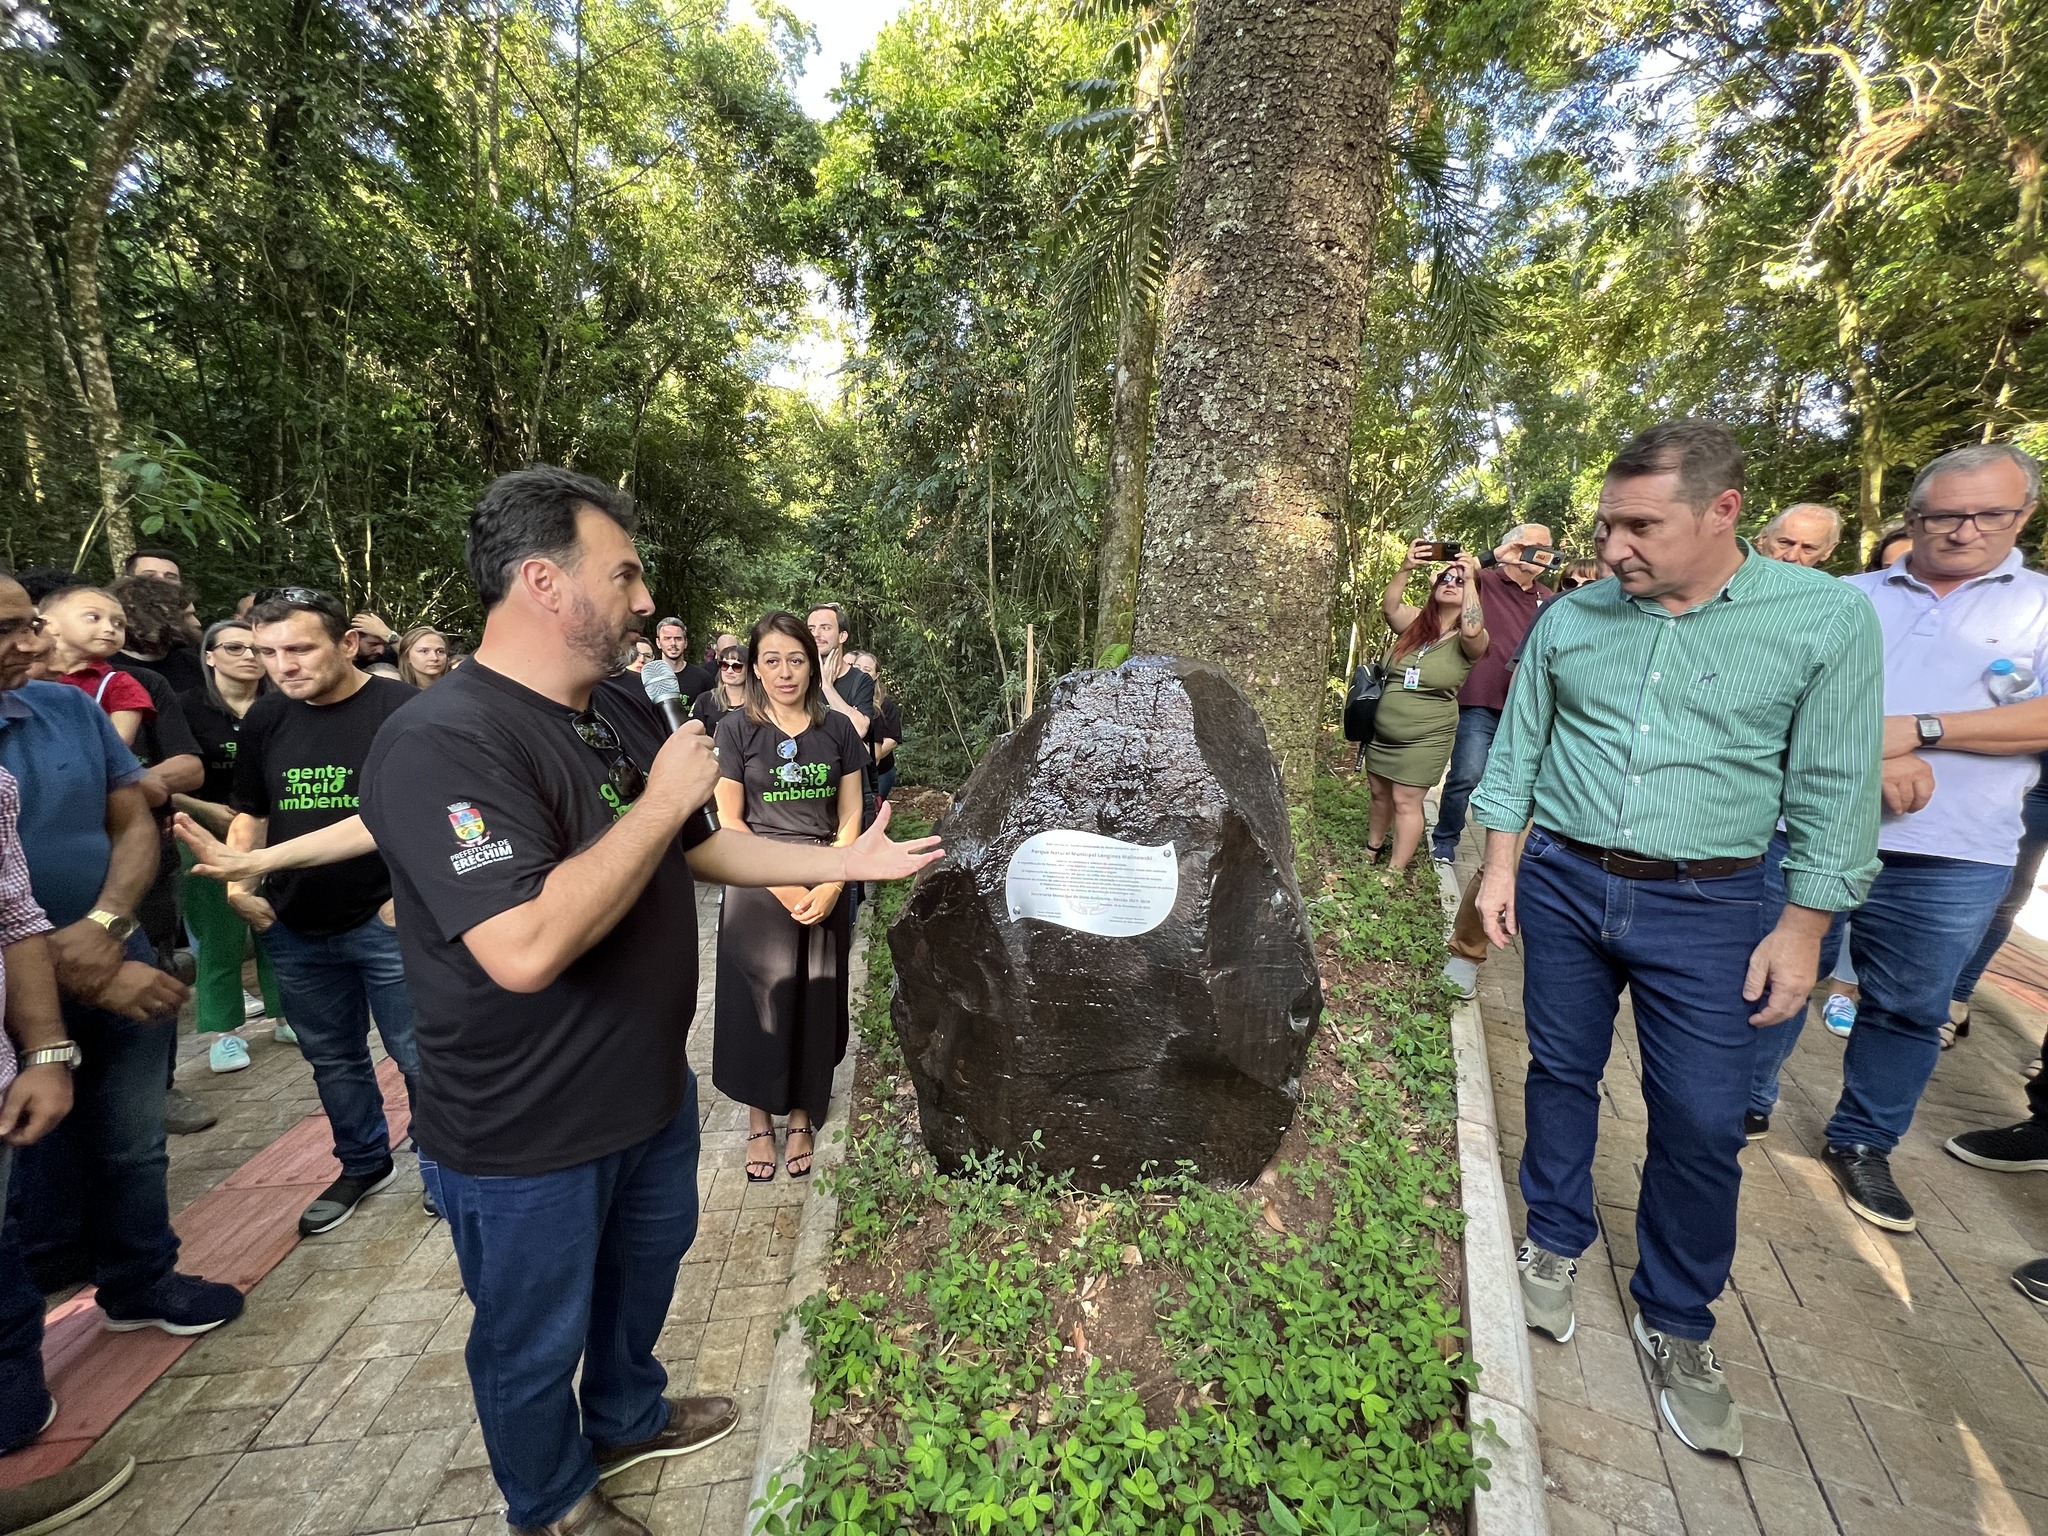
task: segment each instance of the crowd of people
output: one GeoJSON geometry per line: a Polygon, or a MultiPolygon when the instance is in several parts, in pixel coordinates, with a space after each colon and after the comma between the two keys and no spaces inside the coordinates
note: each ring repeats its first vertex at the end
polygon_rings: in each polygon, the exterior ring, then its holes
{"type": "MultiPolygon", "coordinates": [[[[902,716],[837,604],[773,612],[694,651],[683,619],[652,617],[627,498],[597,480],[543,465],[498,478],[473,510],[467,562],[486,620],[477,644],[426,623],[402,631],[311,586],[254,590],[206,625],[173,554],[141,550],[109,586],[51,570],[0,578],[0,1171],[0,1455],[29,1446],[55,1416],[39,1357],[45,1293],[90,1281],[110,1327],[201,1334],[241,1314],[238,1288],[179,1271],[166,1189],[166,1135],[210,1123],[175,1083],[177,1011],[190,997],[212,1071],[244,1071],[261,1020],[309,1061],[341,1170],[298,1223],[317,1236],[397,1179],[400,1155],[369,1041],[374,1028],[405,1090],[427,1214],[444,1218],[475,1316],[466,1356],[486,1445],[514,1532],[620,1536],[647,1531],[602,1492],[625,1467],[713,1444],[738,1422],[731,1399],[673,1397],[653,1352],[697,1218],[697,1084],[684,1050],[696,998],[697,880],[720,885],[711,1078],[749,1113],[746,1180],[807,1177],[848,1037],[848,956],[861,881],[906,877],[940,853],[886,837],[902,716]]],[[[1827,576],[1843,519],[1822,504],[1789,506],[1745,542],[1743,456],[1725,428],[1676,421],[1625,445],[1602,484],[1593,556],[1565,559],[1543,524],[1515,525],[1483,556],[1419,540],[1385,590],[1385,685],[1362,756],[1372,789],[1367,851],[1400,870],[1428,844],[1444,864],[1475,817],[1487,844],[1452,930],[1446,980],[1469,997],[1490,946],[1529,946],[1522,1298],[1533,1329],[1572,1337],[1574,1261],[1597,1236],[1592,1179],[1600,1087],[1622,989],[1632,996],[1648,1120],[1631,1287],[1664,1418],[1696,1450],[1741,1454],[1741,1417],[1709,1339],[1733,1255],[1742,1147],[1769,1134],[1781,1073],[1824,973],[1823,1023],[1848,1040],[1822,1158],[1858,1217],[1895,1232],[1917,1221],[1889,1166],[1942,1050],[1967,1036],[1970,994],[2026,901],[2048,843],[2048,584],[2016,547],[2039,499],[2040,466],[2011,445],[1977,444],[1929,462],[1860,575],[1827,576]],[[1433,829],[1423,795],[1443,781],[1433,829]]],[[[2048,1090],[2034,1065],[2027,1122],[1958,1133],[1947,1150],[1983,1170],[2048,1170],[2048,1090]]],[[[126,1472],[91,1460],[20,1495],[58,1514],[126,1472]]],[[[2014,1278],[2048,1303],[2048,1259],[2014,1278]]]]}
{"type": "MultiPolygon", "coordinates": [[[[1394,644],[1365,766],[1373,776],[1373,843],[1390,823],[1395,866],[1420,843],[1421,787],[1444,777],[1433,852],[1447,866],[1471,813],[1486,831],[1483,868],[1465,885],[1444,978],[1468,998],[1490,947],[1524,943],[1527,1043],[1521,1287],[1529,1326],[1562,1342],[1573,1336],[1575,1261],[1598,1236],[1593,1179],[1601,1086],[1622,990],[1631,996],[1648,1122],[1636,1219],[1633,1335],[1651,1360],[1663,1418],[1695,1450],[1740,1456],[1741,1416],[1709,1339],[1734,1254],[1742,1148],[1770,1135],[1782,1067],[1801,1033],[1818,976],[1830,975],[1821,1017],[1847,1043],[1821,1156],[1855,1216],[1891,1232],[1913,1231],[1918,1217],[1890,1167],[1942,1052],[1967,1035],[1971,994],[2031,894],[2047,844],[2048,576],[2026,567],[2018,544],[2040,497],[2040,465],[2017,447],[1992,441],[1941,455],[1918,471],[1903,520],[1873,541],[1865,571],[1836,579],[1822,570],[1843,537],[1841,514],[1819,503],[1789,506],[1744,542],[1744,459],[1732,434],[1711,422],[1679,421],[1644,432],[1614,457],[1599,494],[1592,578],[1545,590],[1551,531],[1531,524],[1509,530],[1483,570],[1468,556],[1442,567],[1421,610],[1403,601],[1409,576],[1438,551],[1417,543],[1384,597],[1394,644]],[[1464,665],[1442,645],[1454,621],[1464,665]]],[[[2048,1170],[2048,1094],[2037,1057],[2026,1076],[2031,1119],[1952,1135],[1950,1154],[1988,1171],[2048,1170]]],[[[2020,1291],[2048,1305],[2048,1258],[2014,1273],[2020,1291]]]]}
{"type": "MultiPolygon", "coordinates": [[[[478,645],[426,623],[402,631],[311,586],[254,590],[206,625],[173,553],[141,550],[110,586],[55,570],[0,577],[0,1169],[10,1195],[0,1242],[0,1455],[29,1446],[55,1417],[40,1356],[45,1293],[92,1282],[109,1327],[198,1334],[234,1321],[244,1304],[237,1287],[179,1272],[166,1188],[166,1136],[214,1123],[175,1083],[178,1009],[189,999],[214,1072],[244,1071],[261,1021],[309,1062],[341,1171],[298,1219],[302,1236],[329,1232],[399,1176],[399,1154],[371,1047],[373,1027],[405,1088],[427,1214],[444,1217],[477,1318],[467,1354],[487,1448],[515,1530],[615,1536],[647,1530],[604,1497],[600,1481],[644,1460],[713,1444],[738,1422],[730,1399],[671,1397],[652,1351],[696,1224],[697,1088],[683,1049],[695,1002],[696,879],[722,884],[711,1069],[719,1089],[750,1108],[746,1178],[806,1177],[848,1035],[847,956],[860,881],[908,876],[938,852],[885,836],[901,719],[838,605],[769,614],[693,656],[683,620],[652,618],[626,497],[586,476],[539,466],[495,481],[474,510],[468,564],[487,618],[478,645]],[[639,675],[657,658],[669,665],[690,718],[673,732],[639,675]]],[[[99,1497],[132,1466],[94,1460],[9,1494],[8,1518],[54,1519],[99,1497]]]]}

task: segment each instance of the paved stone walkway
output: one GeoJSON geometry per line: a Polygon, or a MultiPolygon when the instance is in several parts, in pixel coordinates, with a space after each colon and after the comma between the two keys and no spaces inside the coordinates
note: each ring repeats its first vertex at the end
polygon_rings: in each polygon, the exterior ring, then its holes
{"type": "MultiPolygon", "coordinates": [[[[421,1213],[417,1172],[408,1156],[406,1175],[334,1232],[302,1243],[251,1294],[246,1316],[198,1343],[121,1418],[105,1442],[135,1455],[141,1465],[131,1485],[101,1511],[70,1528],[83,1536],[336,1536],[402,1531],[417,1536],[500,1536],[506,1528],[475,1420],[462,1354],[471,1315],[444,1227],[421,1213]]],[[[683,1267],[659,1351],[677,1392],[736,1394],[742,1427],[722,1444],[692,1457],[643,1465],[606,1485],[662,1536],[740,1536],[755,1456],[759,1413],[809,1181],[748,1187],[739,1163],[747,1112],[713,1091],[708,1077],[717,892],[700,894],[700,984],[690,1057],[700,1073],[703,1148],[700,1233],[683,1267]]],[[[179,1083],[221,1111],[221,1125],[197,1136],[171,1138],[173,1206],[183,1206],[317,1106],[308,1069],[294,1048],[273,1046],[262,1026],[251,1030],[253,1068],[222,1079],[209,1074],[197,1043],[188,1040],[179,1083]]]]}
{"type": "MultiPolygon", "coordinates": [[[[1915,1235],[1888,1235],[1851,1215],[1817,1156],[1839,1086],[1843,1041],[1810,1023],[1790,1064],[1770,1137],[1746,1152],[1739,1246],[1714,1339],[1745,1417],[1746,1455],[1739,1464],[1696,1455],[1669,1433],[1654,1410],[1640,1356],[1626,1334],[1644,1120],[1632,1020],[1624,1007],[1606,1080],[1595,1181],[1604,1238],[1579,1263],[1577,1336],[1566,1346],[1532,1336],[1552,1536],[1935,1536],[1954,1531],[2048,1536],[2048,1316],[2010,1286],[2013,1265],[2048,1251],[2048,1176],[1992,1174],[1963,1165],[1939,1150],[1951,1133],[2025,1118],[2022,1065],[2037,1052],[2048,1017],[1989,983],[1978,992],[1972,1035],[1944,1057],[1893,1168],[1921,1218],[1915,1235]]],[[[1520,945],[1488,961],[1479,988],[1516,1232],[1524,1217],[1515,1185],[1527,1054],[1522,1035],[1520,945]]],[[[1468,838],[1459,874],[1476,867],[1476,841],[1468,838]]]]}

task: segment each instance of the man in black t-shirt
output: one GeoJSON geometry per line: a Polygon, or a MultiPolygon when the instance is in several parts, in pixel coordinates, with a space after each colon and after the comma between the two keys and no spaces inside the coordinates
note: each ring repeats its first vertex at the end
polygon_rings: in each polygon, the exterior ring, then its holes
{"type": "MultiPolygon", "coordinates": [[[[366,1039],[372,1013],[387,1050],[412,1089],[417,1070],[412,1007],[390,909],[391,883],[381,856],[372,851],[323,868],[285,870],[265,877],[260,890],[230,882],[228,902],[257,930],[330,1123],[342,1174],[301,1214],[301,1235],[325,1232],[345,1221],[360,1200],[391,1182],[396,1172],[383,1098],[366,1039]]],[[[423,696],[405,684],[363,673],[355,668],[356,637],[337,600],[296,588],[252,607],[248,622],[275,691],[258,698],[245,715],[238,745],[228,845],[244,850],[299,837],[356,817],[363,791],[363,767],[380,726],[403,706],[423,696]]]]}
{"type": "Polygon", "coordinates": [[[697,994],[696,960],[694,878],[761,887],[903,877],[938,855],[875,832],[840,850],[711,830],[702,813],[719,768],[697,722],[669,737],[657,713],[623,689],[595,689],[618,666],[630,627],[653,610],[632,541],[631,503],[600,481],[539,465],[497,479],[473,511],[467,556],[488,620],[473,662],[434,685],[381,732],[365,769],[364,819],[391,867],[407,973],[418,1004],[420,1128],[475,1316],[467,1356],[483,1437],[513,1531],[648,1536],[648,1528],[607,1500],[598,1482],[642,1461],[692,1452],[729,1434],[739,1418],[731,1398],[670,1398],[654,1351],[697,1220],[697,1094],[684,1048],[697,994]]]}

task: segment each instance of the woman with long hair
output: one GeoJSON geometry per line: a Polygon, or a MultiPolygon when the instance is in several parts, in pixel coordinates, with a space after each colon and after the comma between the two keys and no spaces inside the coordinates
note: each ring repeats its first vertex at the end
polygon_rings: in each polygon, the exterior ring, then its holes
{"type": "Polygon", "coordinates": [[[441,679],[449,671],[450,653],[445,636],[431,625],[420,625],[408,630],[397,643],[399,679],[416,688],[424,689],[441,679]]]}
{"type": "Polygon", "coordinates": [[[1366,756],[1370,796],[1367,852],[1375,861],[1386,848],[1390,826],[1393,836],[1389,868],[1405,870],[1421,841],[1424,829],[1424,796],[1446,769],[1456,737],[1459,689],[1489,644],[1477,583],[1477,558],[1464,553],[1434,576],[1428,597],[1419,608],[1405,603],[1405,590],[1411,573],[1425,563],[1432,546],[1418,541],[1410,549],[1383,595],[1383,612],[1395,635],[1387,666],[1386,687],[1374,716],[1372,740],[1366,756]]]}
{"type": "MultiPolygon", "coordinates": [[[[766,1183],[776,1176],[775,1116],[787,1116],[786,1172],[795,1179],[810,1173],[817,1125],[827,1116],[833,1074],[847,1047],[850,910],[841,882],[814,887],[726,888],[720,912],[712,1076],[715,1087],[750,1110],[744,1173],[750,1182],[766,1183]]],[[[818,650],[807,626],[796,615],[778,610],[765,615],[749,633],[744,704],[723,715],[715,734],[721,776],[715,796],[723,827],[778,840],[845,847],[861,833],[866,748],[848,718],[825,705],[818,650]]]]}
{"type": "MultiPolygon", "coordinates": [[[[233,814],[230,808],[241,722],[266,685],[265,666],[256,653],[249,624],[243,619],[224,619],[208,627],[201,642],[202,684],[179,697],[201,754],[206,776],[196,794],[175,796],[174,804],[216,835],[224,837],[233,814]]],[[[247,1046],[234,1031],[245,1022],[251,1006],[242,987],[242,965],[251,940],[249,927],[227,902],[225,884],[213,879],[187,878],[182,883],[183,916],[193,941],[197,969],[194,984],[197,1033],[215,1035],[208,1062],[216,1074],[241,1070],[251,1065],[247,1046]]],[[[278,1020],[274,1037],[289,1044],[295,1039],[281,1019],[282,1005],[267,955],[256,945],[262,1016],[278,1020]]],[[[196,858],[182,843],[179,852],[188,875],[196,858]]]]}
{"type": "Polygon", "coordinates": [[[718,654],[715,661],[716,681],[713,687],[697,695],[692,704],[689,717],[702,722],[707,732],[715,733],[718,724],[730,710],[743,707],[746,701],[748,666],[745,648],[736,638],[718,654]]]}
{"type": "Polygon", "coordinates": [[[877,801],[887,801],[897,777],[896,753],[904,738],[900,709],[879,668],[878,658],[871,652],[860,652],[853,659],[853,664],[874,679],[874,706],[867,740],[876,770],[875,786],[877,801]]]}

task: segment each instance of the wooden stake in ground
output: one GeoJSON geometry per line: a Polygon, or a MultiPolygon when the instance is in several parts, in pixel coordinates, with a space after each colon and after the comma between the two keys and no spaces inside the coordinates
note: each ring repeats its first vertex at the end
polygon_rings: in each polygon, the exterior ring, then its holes
{"type": "Polygon", "coordinates": [[[1382,199],[1387,102],[1399,0],[1199,0],[1187,82],[1172,261],[1165,296],[1157,423],[1149,468],[1135,650],[1212,659],[1233,674],[1262,715],[1292,803],[1307,803],[1325,691],[1338,519],[1347,490],[1350,439],[1376,215],[1382,199]]]}
{"type": "Polygon", "coordinates": [[[1035,624],[1027,624],[1027,648],[1025,674],[1023,715],[1028,718],[1035,708],[1036,670],[1035,639],[1035,624]]]}

